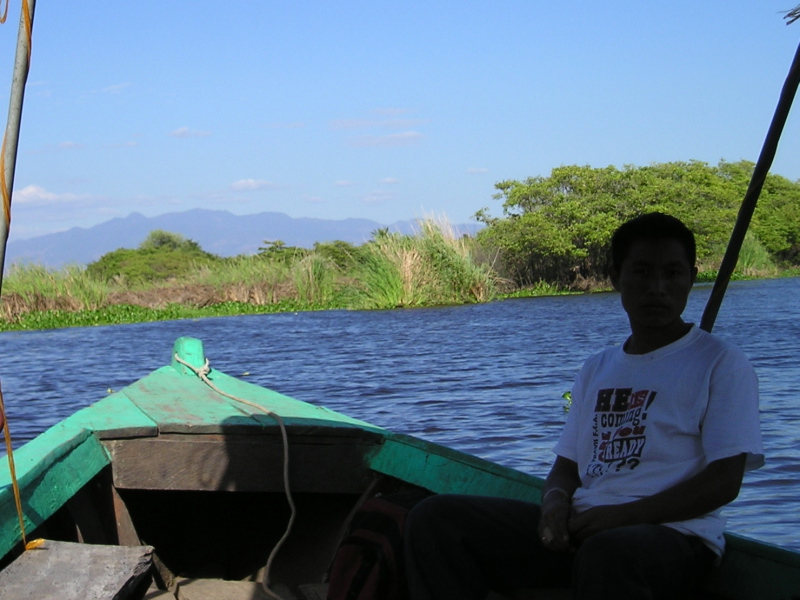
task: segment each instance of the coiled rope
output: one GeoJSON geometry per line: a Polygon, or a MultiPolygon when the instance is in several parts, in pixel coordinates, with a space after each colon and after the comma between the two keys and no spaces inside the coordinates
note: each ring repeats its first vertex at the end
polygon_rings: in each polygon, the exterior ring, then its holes
{"type": "Polygon", "coordinates": [[[198,368],[181,359],[176,352],[174,356],[176,361],[190,369],[207,385],[212,389],[223,396],[256,409],[268,415],[276,421],[281,433],[283,444],[283,480],[285,493],[291,512],[286,529],[283,535],[273,548],[266,563],[264,576],[261,582],[263,589],[269,596],[278,600],[284,600],[281,596],[271,590],[269,581],[272,564],[277,553],[289,536],[296,517],[296,508],[291,493],[289,478],[289,452],[288,437],[285,425],[281,417],[272,411],[260,405],[243,398],[225,392],[218,388],[208,377],[211,370],[209,361],[206,357],[204,366],[198,368]]]}

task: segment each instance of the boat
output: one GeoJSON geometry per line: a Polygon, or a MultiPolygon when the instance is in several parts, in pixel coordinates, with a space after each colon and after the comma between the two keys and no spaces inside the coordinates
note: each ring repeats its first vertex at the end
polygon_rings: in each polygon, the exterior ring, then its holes
{"type": "MultiPolygon", "coordinates": [[[[254,600],[268,597],[260,581],[269,578],[269,588],[286,600],[325,599],[326,578],[340,540],[355,510],[369,497],[406,490],[491,495],[539,502],[544,479],[417,438],[392,432],[314,404],[302,402],[212,369],[200,340],[183,336],[174,343],[170,364],[80,410],[13,452],[24,522],[30,540],[25,549],[8,466],[0,470],[0,598],[95,598],[86,594],[87,570],[93,565],[122,578],[119,595],[95,596],[113,598],[254,600]],[[35,561],[35,577],[17,564],[35,561]],[[44,556],[63,554],[62,562],[44,556]],[[137,555],[119,557],[115,552],[132,552],[137,555]],[[291,531],[284,535],[291,518],[291,531]]],[[[800,553],[727,532],[728,551],[705,585],[701,598],[784,600],[800,596],[800,553]]],[[[550,589],[536,598],[564,598],[567,591],[550,589]]],[[[520,591],[512,598],[529,598],[529,591],[520,591]]]]}
{"type": "MultiPolygon", "coordinates": [[[[430,442],[388,430],[232,377],[210,367],[201,340],[185,337],[176,340],[167,365],[65,419],[13,452],[5,426],[9,463],[0,465],[0,600],[200,600],[321,599],[327,597],[326,582],[337,548],[359,508],[372,497],[409,491],[485,495],[540,502],[544,479],[430,442]]],[[[721,600],[786,600],[800,598],[800,553],[727,532],[727,551],[696,597],[721,600]]],[[[710,332],[800,79],[799,47],[700,326],[710,332]]],[[[7,240],[22,105],[29,66],[35,0],[23,1],[9,117],[0,158],[0,284],[7,240]]],[[[567,588],[543,590],[497,590],[494,599],[567,598],[567,588]]]]}

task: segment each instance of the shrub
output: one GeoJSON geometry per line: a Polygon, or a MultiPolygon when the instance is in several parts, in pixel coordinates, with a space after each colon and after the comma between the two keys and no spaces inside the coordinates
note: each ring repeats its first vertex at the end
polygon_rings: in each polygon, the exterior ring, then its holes
{"type": "Polygon", "coordinates": [[[160,230],[153,230],[137,249],[121,248],[103,255],[100,259],[87,265],[87,273],[98,280],[118,283],[129,286],[133,286],[183,277],[203,266],[220,261],[219,257],[204,251],[197,243],[178,234],[160,230]]]}

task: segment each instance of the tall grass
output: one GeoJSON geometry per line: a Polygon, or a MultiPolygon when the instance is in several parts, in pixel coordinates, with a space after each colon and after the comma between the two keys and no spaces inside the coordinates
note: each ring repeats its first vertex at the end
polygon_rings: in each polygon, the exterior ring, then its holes
{"type": "Polygon", "coordinates": [[[476,261],[474,254],[476,241],[467,236],[458,236],[450,223],[427,219],[422,222],[421,236],[418,236],[426,254],[429,258],[436,285],[436,291],[442,298],[449,298],[454,302],[476,301],[480,302],[490,299],[495,296],[497,276],[489,265],[476,261]]]}
{"type": "Polygon", "coordinates": [[[382,309],[415,306],[420,305],[423,301],[420,291],[422,278],[414,273],[420,262],[411,248],[406,247],[401,236],[382,236],[368,243],[353,274],[354,282],[349,291],[350,302],[355,308],[368,309],[382,309]]]}
{"type": "MultiPolygon", "coordinates": [[[[771,256],[752,232],[748,231],[745,236],[740,249],[738,259],[734,271],[731,276],[731,280],[739,280],[749,278],[764,277],[768,278],[777,276],[782,272],[771,256]]],[[[724,257],[721,252],[718,256],[710,256],[698,262],[699,271],[698,282],[714,282],[719,274],[719,268],[724,257]]],[[[788,271],[784,269],[782,274],[787,275],[788,271]]]]}
{"type": "MultiPolygon", "coordinates": [[[[486,302],[513,291],[511,282],[500,278],[494,267],[496,252],[480,246],[474,238],[458,235],[446,221],[428,218],[420,222],[417,231],[410,236],[379,230],[369,242],[356,248],[321,245],[321,250],[269,251],[258,255],[194,262],[173,278],[133,283],[112,277],[107,282],[90,275],[86,269],[75,265],[56,271],[36,265],[11,266],[6,274],[0,308],[1,329],[13,326],[47,326],[125,322],[140,319],[194,317],[203,314],[212,315],[331,308],[381,309],[486,302]]],[[[749,236],[741,253],[740,270],[761,275],[774,272],[774,266],[758,241],[749,236]]],[[[518,295],[545,295],[565,292],[550,284],[542,282],[518,295]]]]}
{"type": "Polygon", "coordinates": [[[260,255],[235,257],[213,265],[205,265],[194,273],[190,281],[200,285],[209,285],[219,291],[224,301],[243,302],[258,305],[266,305],[278,302],[288,295],[294,295],[289,291],[293,286],[290,268],[285,262],[269,261],[260,255]]]}
{"type": "Polygon", "coordinates": [[[313,305],[328,305],[334,302],[337,292],[337,285],[339,269],[333,261],[319,254],[313,253],[294,263],[290,270],[291,275],[295,288],[298,301],[313,305]]]}
{"type": "Polygon", "coordinates": [[[494,272],[485,265],[478,264],[472,257],[472,241],[468,238],[458,237],[446,223],[426,219],[417,233],[411,236],[383,232],[365,245],[355,277],[354,303],[361,308],[391,308],[413,306],[451,304],[485,301],[494,297],[496,289],[494,272]]]}
{"type": "Polygon", "coordinates": [[[4,277],[2,311],[4,318],[9,318],[21,309],[42,311],[47,310],[93,310],[105,306],[110,290],[108,284],[94,279],[87,274],[85,269],[76,265],[70,265],[58,271],[34,264],[20,264],[11,266],[4,277]]]}
{"type": "Polygon", "coordinates": [[[774,276],[778,271],[777,267],[769,253],[751,231],[747,231],[740,250],[737,266],[737,270],[747,277],[766,276],[774,276]]]}

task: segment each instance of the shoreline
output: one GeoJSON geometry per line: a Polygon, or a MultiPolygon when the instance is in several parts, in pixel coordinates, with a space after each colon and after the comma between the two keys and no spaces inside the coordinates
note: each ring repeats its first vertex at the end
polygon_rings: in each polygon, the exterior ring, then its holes
{"type": "MultiPolygon", "coordinates": [[[[384,309],[360,309],[340,303],[317,304],[291,300],[282,300],[271,304],[258,304],[236,301],[231,301],[201,306],[191,304],[171,303],[161,307],[150,307],[127,304],[112,304],[98,309],[66,310],[61,309],[32,311],[22,314],[14,321],[0,320],[0,332],[25,331],[38,331],[78,327],[91,327],[189,319],[242,316],[246,315],[333,310],[396,310],[410,307],[400,307],[384,309]]],[[[547,297],[563,295],[581,295],[612,292],[610,286],[599,286],[583,291],[558,290],[550,285],[538,285],[499,294],[495,297],[478,303],[488,303],[512,299],[547,297]]],[[[736,281],[771,279],[800,276],[794,269],[772,277],[747,277],[740,274],[732,280],[736,281]]],[[[418,308],[432,308],[444,306],[462,306],[470,303],[444,303],[413,307],[418,308]]],[[[698,277],[697,285],[713,285],[713,277],[698,277]]]]}

